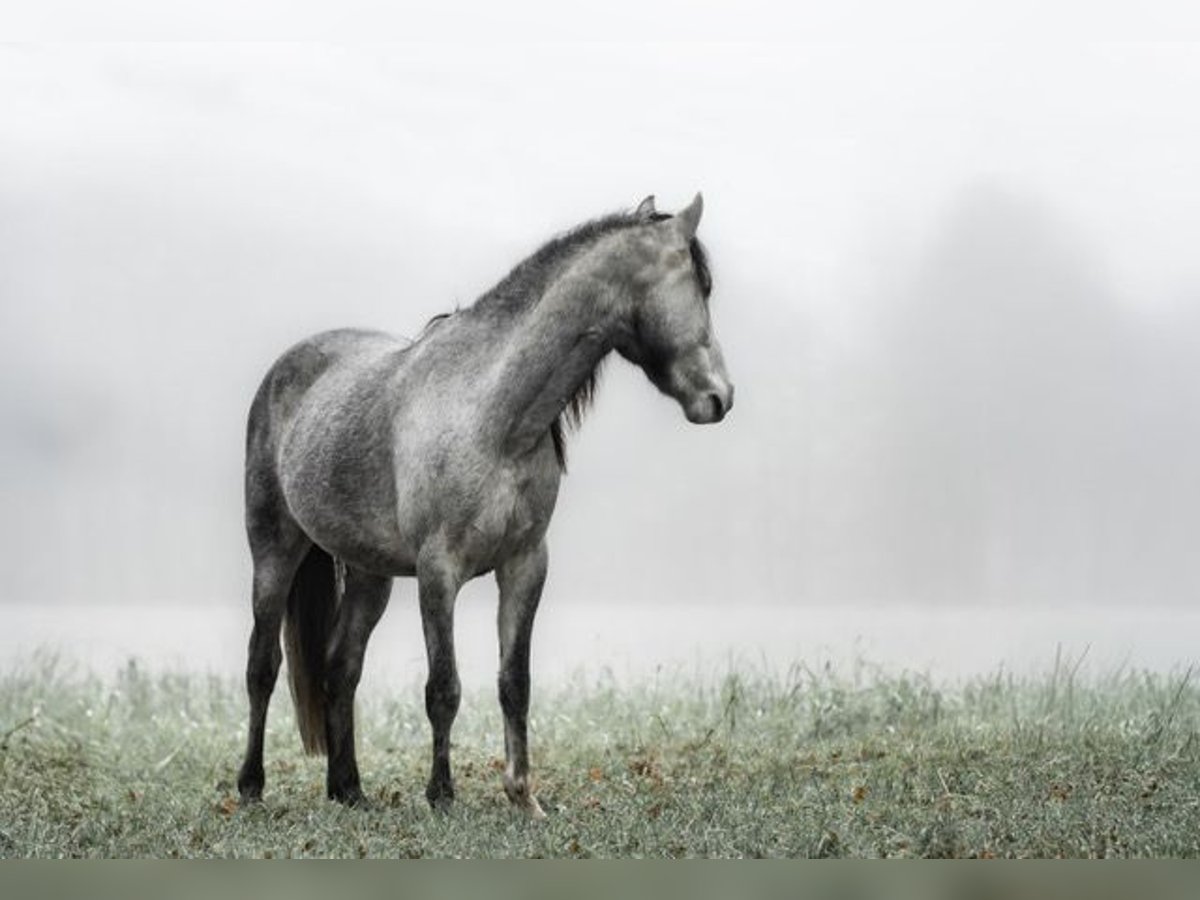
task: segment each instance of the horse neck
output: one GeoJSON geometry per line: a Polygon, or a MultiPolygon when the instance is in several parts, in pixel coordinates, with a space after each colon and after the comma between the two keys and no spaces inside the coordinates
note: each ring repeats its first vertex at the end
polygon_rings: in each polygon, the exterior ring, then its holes
{"type": "Polygon", "coordinates": [[[613,332],[619,325],[631,288],[617,256],[608,247],[584,251],[566,266],[530,307],[515,317],[498,376],[492,406],[506,451],[518,454],[526,453],[540,442],[574,396],[612,347],[613,332]]]}

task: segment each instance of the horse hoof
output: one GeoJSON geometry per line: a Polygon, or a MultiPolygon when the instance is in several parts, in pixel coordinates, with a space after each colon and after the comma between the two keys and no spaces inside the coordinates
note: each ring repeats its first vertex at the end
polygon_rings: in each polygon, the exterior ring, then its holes
{"type": "Polygon", "coordinates": [[[503,780],[505,792],[512,804],[525,813],[527,817],[533,820],[541,820],[547,817],[539,802],[530,790],[528,781],[526,777],[514,778],[506,773],[503,780]]]}
{"type": "Polygon", "coordinates": [[[433,810],[440,813],[446,813],[453,807],[455,792],[452,784],[430,782],[426,791],[426,799],[433,810]]]}
{"type": "Polygon", "coordinates": [[[237,784],[240,798],[242,805],[260,801],[265,782],[265,775],[261,768],[244,768],[238,773],[237,784]]]}
{"type": "Polygon", "coordinates": [[[344,789],[328,789],[327,794],[330,799],[348,807],[361,810],[370,809],[370,803],[359,787],[344,789]]]}

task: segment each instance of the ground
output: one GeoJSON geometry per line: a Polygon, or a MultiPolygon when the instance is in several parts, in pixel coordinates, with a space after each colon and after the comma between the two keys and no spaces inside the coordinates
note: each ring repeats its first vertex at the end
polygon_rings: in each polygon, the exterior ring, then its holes
{"type": "Polygon", "coordinates": [[[1062,660],[1038,679],[1001,675],[943,687],[924,675],[878,673],[864,665],[843,674],[797,667],[785,674],[735,672],[709,677],[666,675],[637,686],[619,686],[604,678],[536,686],[531,730],[536,783],[549,819],[529,822],[509,808],[500,785],[501,718],[491,692],[467,693],[453,737],[459,800],[450,814],[434,814],[422,799],[429,741],[419,685],[375,686],[359,706],[360,764],[371,809],[345,809],[324,799],[323,761],[302,756],[285,686],[277,690],[269,725],[264,803],[241,809],[233,786],[245,733],[245,702],[240,684],[223,678],[145,672],[134,662],[110,679],[75,673],[61,662],[40,658],[0,678],[0,856],[187,857],[704,856],[1069,857],[1200,856],[1200,692],[1187,671],[1164,675],[1124,673],[1086,679],[1062,660]]]}

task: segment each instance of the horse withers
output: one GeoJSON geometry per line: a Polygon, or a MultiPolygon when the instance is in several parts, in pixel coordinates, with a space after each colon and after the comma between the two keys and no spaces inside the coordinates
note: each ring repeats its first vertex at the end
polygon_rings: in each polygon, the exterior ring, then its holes
{"type": "Polygon", "coordinates": [[[378,332],[349,330],[321,333],[292,347],[271,367],[249,412],[245,478],[246,524],[253,563],[253,616],[247,672],[250,713],[248,746],[237,784],[244,802],[258,800],[264,787],[263,740],[267,708],[281,661],[282,628],[301,739],[307,752],[328,754],[327,794],[348,805],[363,802],[354,744],[354,697],[369,636],[386,606],[394,576],[415,576],[429,667],[424,699],[433,734],[432,769],[425,796],[434,807],[448,806],[455,794],[450,764],[450,732],[461,698],[452,631],[456,594],[467,580],[494,571],[499,589],[499,697],[505,721],[504,789],[512,802],[535,818],[544,814],[531,789],[527,745],[530,636],[547,570],[546,533],[565,466],[565,430],[578,423],[593,395],[598,365],[612,350],[634,363],[696,423],[719,422],[732,407],[733,391],[709,315],[711,281],[705,252],[696,235],[703,205],[699,195],[676,216],[657,213],[651,196],[634,211],[594,219],[548,242],[468,308],[436,318],[413,343],[378,332]]]}

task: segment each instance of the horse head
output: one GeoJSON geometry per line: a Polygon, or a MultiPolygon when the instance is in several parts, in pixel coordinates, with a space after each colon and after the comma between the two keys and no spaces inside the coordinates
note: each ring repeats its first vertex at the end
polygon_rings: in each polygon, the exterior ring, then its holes
{"type": "Polygon", "coordinates": [[[628,322],[614,345],[621,355],[640,367],[659,390],[678,401],[690,423],[713,423],[721,421],[732,407],[734,390],[726,369],[721,349],[714,334],[708,303],[712,285],[705,252],[696,235],[704,205],[699,193],[689,205],[675,216],[658,213],[651,197],[644,200],[635,214],[644,221],[636,231],[638,251],[632,303],[628,322]]]}

